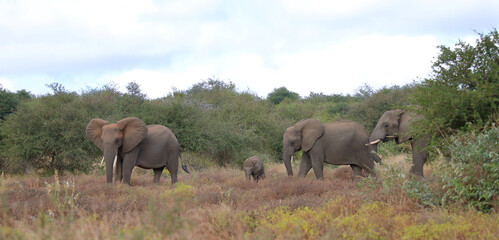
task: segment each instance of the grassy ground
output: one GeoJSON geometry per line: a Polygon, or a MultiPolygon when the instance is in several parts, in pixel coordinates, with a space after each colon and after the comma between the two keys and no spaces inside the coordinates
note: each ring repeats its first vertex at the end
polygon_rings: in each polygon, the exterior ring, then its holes
{"type": "MultiPolygon", "coordinates": [[[[131,187],[120,184],[106,184],[104,176],[93,175],[61,176],[42,178],[35,176],[2,176],[0,184],[0,239],[496,239],[499,234],[499,217],[498,213],[486,214],[450,206],[445,207],[428,204],[420,194],[407,190],[408,182],[406,175],[409,165],[404,155],[386,158],[386,164],[378,167],[378,179],[367,178],[357,183],[352,182],[353,175],[349,167],[325,168],[325,181],[316,180],[312,170],[305,179],[286,176],[283,164],[266,164],[267,178],[257,183],[245,181],[243,170],[227,168],[213,168],[180,175],[178,184],[171,186],[169,177],[163,176],[159,185],[152,185],[152,172],[134,171],[131,187]]],[[[425,169],[427,188],[438,188],[438,184],[432,178],[432,166],[425,169]]]]}

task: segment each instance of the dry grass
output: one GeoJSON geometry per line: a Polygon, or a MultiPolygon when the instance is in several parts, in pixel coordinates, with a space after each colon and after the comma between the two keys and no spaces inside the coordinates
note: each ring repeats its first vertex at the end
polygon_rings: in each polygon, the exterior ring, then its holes
{"type": "MultiPolygon", "coordinates": [[[[13,177],[3,176],[0,183],[0,239],[214,239],[371,239],[376,238],[405,239],[492,239],[499,235],[499,216],[495,214],[484,214],[456,209],[426,208],[406,194],[398,187],[404,184],[392,174],[394,168],[400,173],[407,173],[409,165],[404,156],[396,156],[385,159],[386,167],[378,167],[378,179],[366,179],[357,184],[352,181],[352,172],[349,167],[325,168],[325,180],[316,180],[312,170],[306,178],[288,177],[282,164],[266,165],[267,178],[258,182],[248,182],[241,170],[226,168],[213,168],[180,175],[178,184],[171,186],[169,177],[163,176],[159,185],[153,185],[151,172],[133,174],[131,187],[120,184],[106,184],[103,176],[84,175],[41,178],[34,176],[13,177]]],[[[432,170],[430,166],[424,174],[431,175],[432,170]]]]}

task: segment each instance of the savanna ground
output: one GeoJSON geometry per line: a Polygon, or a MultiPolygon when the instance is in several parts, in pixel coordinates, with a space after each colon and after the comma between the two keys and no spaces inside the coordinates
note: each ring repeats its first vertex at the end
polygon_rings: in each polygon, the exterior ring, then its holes
{"type": "MultiPolygon", "coordinates": [[[[0,184],[1,207],[0,212],[0,239],[7,239],[496,239],[499,234],[499,215],[495,213],[485,214],[475,211],[449,206],[444,207],[427,205],[423,201],[411,197],[411,192],[407,192],[409,162],[406,155],[384,157],[385,166],[377,165],[378,179],[366,178],[357,183],[352,182],[352,170],[347,166],[325,168],[325,180],[316,180],[312,170],[304,179],[287,176],[283,164],[266,164],[267,178],[257,183],[247,181],[242,170],[230,168],[212,168],[180,174],[179,183],[171,186],[169,177],[163,174],[160,185],[152,185],[152,171],[139,171],[135,168],[130,187],[120,184],[106,184],[104,175],[68,175],[51,177],[23,176],[2,176],[0,184]]],[[[432,177],[433,165],[425,165],[425,180],[430,188],[437,184],[432,177]]],[[[298,163],[294,163],[296,172],[298,163]]]]}

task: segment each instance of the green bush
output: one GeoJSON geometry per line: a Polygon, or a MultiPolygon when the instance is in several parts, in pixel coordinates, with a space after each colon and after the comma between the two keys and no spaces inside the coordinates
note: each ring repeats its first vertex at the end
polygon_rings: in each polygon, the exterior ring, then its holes
{"type": "Polygon", "coordinates": [[[389,88],[385,87],[364,98],[364,100],[351,105],[349,110],[346,115],[348,119],[356,121],[363,125],[370,134],[374,129],[379,119],[385,111],[386,111],[402,107],[408,105],[409,101],[409,97],[415,87],[412,85],[406,85],[404,86],[393,86],[389,88]]]}
{"type": "Polygon", "coordinates": [[[378,144],[378,154],[382,156],[387,156],[398,155],[404,153],[409,153],[412,151],[409,143],[398,144],[394,141],[388,141],[390,142],[382,143],[382,142],[378,144]]]}
{"type": "Polygon", "coordinates": [[[273,90],[273,92],[269,93],[267,97],[267,100],[272,103],[274,104],[278,104],[287,99],[291,101],[295,101],[299,99],[300,98],[298,94],[294,92],[290,91],[285,87],[281,87],[273,90]]]}
{"type": "Polygon", "coordinates": [[[499,128],[494,127],[480,133],[470,132],[472,133],[465,132],[455,137],[451,147],[452,153],[451,161],[443,165],[442,180],[444,184],[445,193],[443,199],[444,203],[459,203],[474,208],[478,210],[487,212],[497,208],[499,196],[499,128]]]}
{"type": "Polygon", "coordinates": [[[17,107],[21,101],[26,100],[31,98],[31,97],[30,93],[24,90],[17,91],[17,93],[13,93],[8,91],[8,90],[3,88],[0,83],[0,120],[5,120],[6,117],[10,114],[14,113],[17,109],[17,107]]]}
{"type": "Polygon", "coordinates": [[[90,142],[85,139],[85,130],[88,118],[86,110],[83,108],[79,96],[75,93],[59,92],[52,95],[47,95],[28,101],[21,102],[16,113],[10,115],[2,125],[1,131],[2,139],[2,154],[4,158],[2,169],[8,172],[22,172],[27,169],[40,169],[52,171],[56,169],[60,171],[87,171],[91,169],[92,155],[87,154],[94,149],[90,142]]]}
{"type": "Polygon", "coordinates": [[[487,34],[480,34],[474,45],[459,41],[454,47],[440,46],[440,53],[432,67],[432,74],[419,85],[412,96],[411,101],[413,105],[418,106],[415,110],[425,117],[420,129],[439,129],[439,135],[449,136],[460,130],[464,129],[469,122],[476,126],[482,126],[492,117],[497,116],[499,101],[499,33],[495,30],[487,34]]]}

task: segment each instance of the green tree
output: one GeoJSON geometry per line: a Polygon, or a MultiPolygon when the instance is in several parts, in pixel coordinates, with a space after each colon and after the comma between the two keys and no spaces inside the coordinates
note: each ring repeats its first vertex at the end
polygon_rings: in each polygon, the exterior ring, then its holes
{"type": "Polygon", "coordinates": [[[288,99],[289,99],[292,101],[297,100],[299,99],[299,95],[297,93],[290,91],[285,87],[281,87],[273,90],[273,92],[269,93],[267,97],[268,101],[269,101],[274,104],[278,104],[280,103],[287,98],[288,99]]]}
{"type": "Polygon", "coordinates": [[[6,117],[16,111],[17,107],[20,102],[31,98],[30,93],[24,90],[21,90],[16,93],[13,93],[3,88],[0,84],[0,120],[5,120],[6,117]]]}
{"type": "Polygon", "coordinates": [[[475,44],[470,44],[460,40],[454,47],[440,46],[440,53],[433,65],[431,77],[424,79],[415,92],[411,101],[419,108],[415,109],[425,116],[425,129],[438,128],[442,134],[447,135],[465,127],[467,123],[480,126],[492,118],[497,117],[499,98],[499,33],[495,30],[487,34],[480,34],[475,44]]]}
{"type": "Polygon", "coordinates": [[[134,81],[131,82],[129,82],[126,87],[127,91],[128,94],[134,97],[140,98],[141,99],[145,99],[147,95],[141,92],[140,85],[138,84],[134,81]]]}
{"type": "Polygon", "coordinates": [[[92,152],[94,147],[85,138],[85,128],[88,121],[87,113],[82,104],[80,98],[76,93],[66,92],[61,85],[54,85],[58,91],[54,94],[36,98],[31,101],[25,101],[20,104],[17,111],[6,119],[1,128],[2,142],[2,170],[9,172],[22,172],[28,168],[48,170],[50,172],[55,169],[62,171],[89,171],[93,158],[87,154],[92,152]]]}

